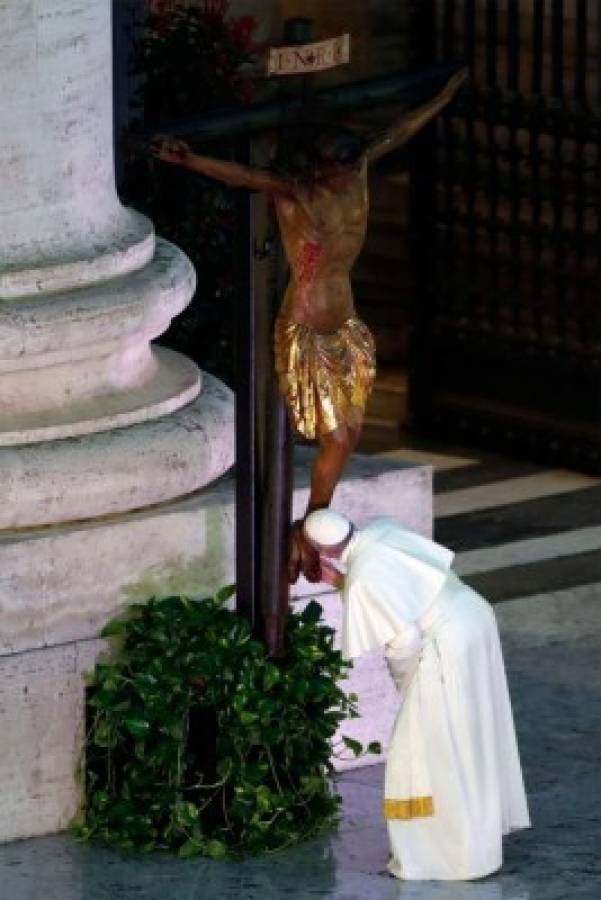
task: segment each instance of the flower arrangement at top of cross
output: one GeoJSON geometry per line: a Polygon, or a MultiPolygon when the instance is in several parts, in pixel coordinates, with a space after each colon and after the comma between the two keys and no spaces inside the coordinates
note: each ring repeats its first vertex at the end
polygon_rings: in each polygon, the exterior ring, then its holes
{"type": "Polygon", "coordinates": [[[253,97],[257,55],[262,48],[255,41],[257,22],[253,16],[231,16],[229,0],[197,0],[193,2],[178,0],[154,0],[149,6],[149,14],[137,59],[137,70],[144,74],[146,83],[144,100],[146,125],[203,112],[208,108],[250,101],[253,97]]]}
{"type": "Polygon", "coordinates": [[[253,37],[258,25],[257,19],[253,16],[249,15],[230,17],[230,0],[187,0],[150,0],[148,7],[150,15],[160,19],[160,30],[164,33],[170,28],[170,21],[174,16],[181,15],[182,10],[195,12],[206,21],[212,20],[227,30],[232,41],[242,53],[253,54],[260,49],[253,37]]]}
{"type": "Polygon", "coordinates": [[[229,4],[228,0],[203,0],[205,12],[219,16],[223,18],[227,12],[229,4]]]}

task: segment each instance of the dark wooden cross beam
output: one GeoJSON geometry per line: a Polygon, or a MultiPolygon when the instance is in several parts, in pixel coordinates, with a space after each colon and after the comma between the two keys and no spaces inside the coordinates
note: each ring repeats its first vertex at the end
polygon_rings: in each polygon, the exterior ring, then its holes
{"type": "MultiPolygon", "coordinates": [[[[436,93],[461,66],[445,64],[434,66],[426,70],[410,73],[400,72],[316,90],[314,96],[321,112],[336,115],[351,111],[356,112],[381,106],[419,103],[436,93]]],[[[199,119],[175,120],[161,124],[161,131],[200,144],[223,138],[234,138],[244,135],[250,137],[278,127],[283,121],[291,123],[303,115],[306,101],[302,96],[277,99],[258,104],[215,111],[199,119]]]]}
{"type": "MultiPolygon", "coordinates": [[[[271,653],[281,652],[283,630],[288,604],[288,587],[286,567],[287,532],[290,524],[292,443],[283,400],[279,397],[272,359],[271,329],[261,328],[261,315],[265,315],[266,297],[258,304],[253,293],[256,243],[252,197],[245,193],[240,201],[242,224],[238,248],[242,297],[236,323],[237,391],[236,433],[236,544],[237,610],[252,623],[255,634],[265,640],[271,653]],[[257,400],[259,373],[267,380],[265,408],[260,409],[257,400]],[[269,339],[260,339],[269,332],[269,339]]],[[[242,161],[251,161],[254,137],[307,117],[307,89],[260,104],[216,111],[200,119],[162,123],[160,130],[198,144],[226,138],[232,140],[242,161]]],[[[320,115],[342,113],[380,106],[419,103],[436,93],[459,66],[445,65],[409,74],[404,72],[311,91],[311,103],[319,108],[320,115]]],[[[139,144],[143,153],[149,147],[142,134],[139,144]]]]}

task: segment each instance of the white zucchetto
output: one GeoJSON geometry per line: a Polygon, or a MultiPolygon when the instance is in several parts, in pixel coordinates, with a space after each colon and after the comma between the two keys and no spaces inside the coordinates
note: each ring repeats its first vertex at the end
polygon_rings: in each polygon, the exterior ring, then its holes
{"type": "Polygon", "coordinates": [[[306,536],[312,541],[326,548],[338,545],[348,537],[352,527],[351,522],[344,516],[330,509],[322,509],[311,512],[304,521],[304,528],[306,536]]]}

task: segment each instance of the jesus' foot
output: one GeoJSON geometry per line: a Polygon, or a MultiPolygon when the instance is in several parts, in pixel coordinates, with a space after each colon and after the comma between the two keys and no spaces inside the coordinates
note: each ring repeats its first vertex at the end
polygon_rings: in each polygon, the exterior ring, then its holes
{"type": "Polygon", "coordinates": [[[297,520],[292,524],[289,541],[288,576],[290,583],[295,583],[301,573],[310,583],[318,583],[321,579],[321,570],[319,554],[308,542],[304,535],[302,520],[297,520]]]}

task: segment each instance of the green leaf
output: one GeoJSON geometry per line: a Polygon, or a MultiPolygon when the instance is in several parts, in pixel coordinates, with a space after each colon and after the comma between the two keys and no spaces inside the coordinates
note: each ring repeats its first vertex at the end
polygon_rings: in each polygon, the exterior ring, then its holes
{"type": "Polygon", "coordinates": [[[236,584],[231,584],[222,588],[216,593],[215,597],[216,601],[220,604],[225,604],[236,592],[236,584]]]}
{"type": "Polygon", "coordinates": [[[273,804],[273,799],[270,790],[264,785],[260,785],[256,790],[256,799],[258,808],[264,812],[271,809],[273,804]]]}
{"type": "Polygon", "coordinates": [[[124,723],[131,735],[138,741],[144,739],[148,734],[150,730],[150,724],[146,719],[135,716],[131,716],[124,719],[124,723]]]}
{"type": "Polygon", "coordinates": [[[126,633],[128,625],[127,621],[123,619],[112,619],[102,629],[100,634],[101,638],[107,638],[115,636],[121,636],[126,633]]]}
{"type": "Polygon", "coordinates": [[[317,624],[321,618],[323,611],[322,606],[317,601],[313,600],[307,604],[300,617],[303,623],[308,624],[317,624]]]}
{"type": "Polygon", "coordinates": [[[176,804],[175,813],[175,818],[178,825],[183,828],[191,828],[198,824],[199,818],[199,808],[193,802],[180,802],[176,804]]]}
{"type": "Polygon", "coordinates": [[[109,797],[107,791],[103,790],[98,790],[95,795],[95,805],[97,810],[105,809],[109,803],[109,797]]]}
{"type": "Polygon", "coordinates": [[[205,847],[205,843],[194,838],[190,838],[178,849],[178,856],[183,859],[191,858],[204,852],[205,847]]]}
{"type": "Polygon", "coordinates": [[[112,726],[106,719],[101,719],[92,731],[91,738],[91,743],[97,747],[110,749],[116,745],[118,738],[114,728],[112,726]]]}
{"type": "Polygon", "coordinates": [[[369,742],[367,749],[367,753],[378,755],[381,755],[382,749],[381,743],[377,741],[369,742]]]}
{"type": "Polygon", "coordinates": [[[347,736],[342,736],[343,743],[348,749],[352,751],[355,757],[359,757],[363,751],[363,745],[358,741],[347,736]]]}
{"type": "Polygon", "coordinates": [[[205,851],[208,856],[214,859],[222,858],[227,855],[227,847],[225,843],[221,841],[213,839],[208,841],[205,847],[205,851]]]}
{"type": "Polygon", "coordinates": [[[317,794],[323,791],[324,785],[323,777],[311,775],[309,776],[302,776],[300,779],[300,784],[304,793],[310,795],[317,794]]]}
{"type": "Polygon", "coordinates": [[[265,691],[270,691],[277,684],[281,681],[281,675],[279,669],[274,665],[267,665],[265,671],[263,685],[265,691]]]}

